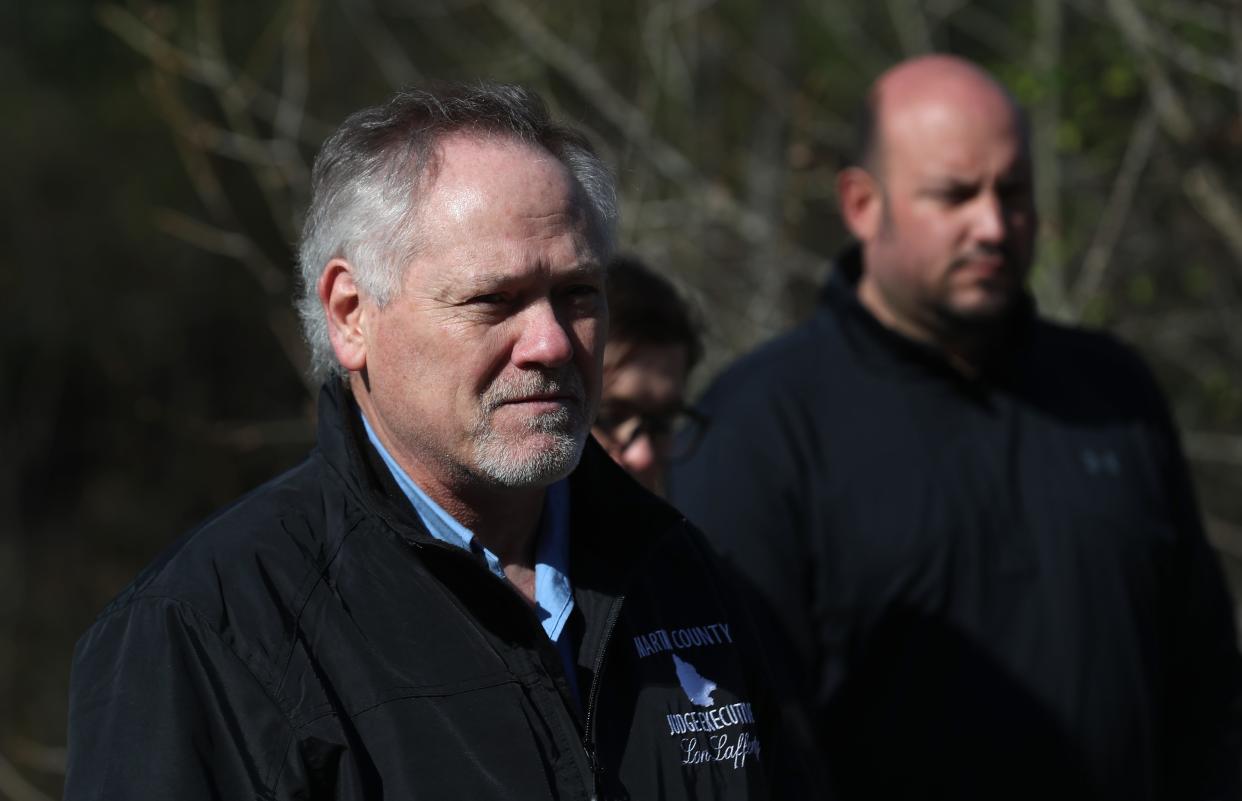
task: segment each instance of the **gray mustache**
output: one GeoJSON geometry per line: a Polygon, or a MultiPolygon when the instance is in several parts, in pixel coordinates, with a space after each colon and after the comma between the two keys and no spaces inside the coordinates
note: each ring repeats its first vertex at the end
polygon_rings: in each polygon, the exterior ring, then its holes
{"type": "Polygon", "coordinates": [[[528,371],[520,373],[514,378],[496,382],[485,392],[482,405],[490,411],[509,401],[536,394],[554,393],[571,395],[580,406],[584,402],[585,390],[581,375],[575,367],[567,366],[553,371],[528,371]]]}

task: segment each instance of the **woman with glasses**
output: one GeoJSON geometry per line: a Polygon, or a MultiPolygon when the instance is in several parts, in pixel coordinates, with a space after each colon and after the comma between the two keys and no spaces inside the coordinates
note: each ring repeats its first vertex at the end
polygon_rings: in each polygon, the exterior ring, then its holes
{"type": "Polygon", "coordinates": [[[688,375],[701,356],[702,346],[694,314],[673,285],[633,257],[617,257],[608,267],[609,336],[604,355],[603,393],[593,434],[611,456],[647,488],[662,493],[667,463],[688,455],[697,444],[705,420],[684,402],[688,375]]]}

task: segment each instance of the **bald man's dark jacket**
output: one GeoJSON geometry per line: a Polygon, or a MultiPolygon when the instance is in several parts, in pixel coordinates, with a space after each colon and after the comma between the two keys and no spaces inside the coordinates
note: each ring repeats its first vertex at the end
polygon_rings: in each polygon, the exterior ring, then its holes
{"type": "Polygon", "coordinates": [[[761,655],[746,616],[705,543],[679,514],[634,483],[592,442],[570,481],[571,565],[576,607],[568,625],[578,647],[578,681],[585,697],[574,698],[558,655],[526,601],[468,552],[432,539],[367,440],[351,397],[333,383],[320,397],[319,446],[303,464],[220,513],[165,554],[109,607],[78,644],[72,678],[66,799],[144,799],[582,799],[591,798],[750,799],[805,796],[766,699],[761,655]]]}
{"type": "Polygon", "coordinates": [[[805,324],[738,362],[716,381],[701,403],[712,424],[698,453],[672,476],[673,499],[754,585],[772,621],[770,647],[795,674],[805,706],[812,711],[836,795],[843,799],[1238,799],[1240,674],[1231,606],[1215,556],[1205,540],[1178,440],[1163,398],[1141,360],[1110,337],[1040,321],[1028,305],[1016,314],[980,379],[965,379],[937,353],[883,328],[857,301],[855,290],[861,268],[856,250],[835,269],[818,311],[805,324]]]}

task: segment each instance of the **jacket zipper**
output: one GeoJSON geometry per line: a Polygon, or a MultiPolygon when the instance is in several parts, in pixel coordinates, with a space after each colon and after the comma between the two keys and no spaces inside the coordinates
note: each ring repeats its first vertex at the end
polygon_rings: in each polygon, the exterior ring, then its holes
{"type": "MultiPolygon", "coordinates": [[[[583,730],[583,746],[592,777],[590,801],[606,801],[599,795],[603,768],[598,759],[595,740],[595,713],[609,644],[619,617],[625,595],[619,595],[613,602],[606,620],[596,661],[584,717],[583,730]]],[[[478,562],[472,554],[455,545],[436,540],[431,542],[411,542],[417,547],[433,547],[466,559],[477,566],[478,562]]],[[[501,582],[522,604],[526,603],[513,586],[483,568],[484,572],[493,579],[501,582]]],[[[532,617],[536,626],[540,624],[532,617]]]]}
{"type": "Polygon", "coordinates": [[[591,801],[602,801],[600,794],[603,774],[603,769],[598,760],[595,738],[595,715],[609,644],[619,616],[624,596],[618,596],[613,603],[606,621],[598,654],[596,660],[584,718],[584,729],[583,744],[592,775],[592,791],[590,797],[591,801]]]}

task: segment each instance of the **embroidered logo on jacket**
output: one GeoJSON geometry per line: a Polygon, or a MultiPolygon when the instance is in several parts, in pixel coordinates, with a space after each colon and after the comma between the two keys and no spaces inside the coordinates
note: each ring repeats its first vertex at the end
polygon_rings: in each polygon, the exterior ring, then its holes
{"type": "MultiPolygon", "coordinates": [[[[756,722],[751,704],[740,698],[729,697],[738,688],[723,687],[700,671],[687,657],[691,652],[697,665],[719,666],[704,649],[735,644],[728,624],[719,622],[671,629],[656,629],[633,637],[634,646],[640,660],[668,652],[678,684],[693,708],[689,711],[674,711],[666,716],[669,737],[679,752],[681,765],[700,766],[718,764],[736,769],[744,768],[751,757],[758,758],[762,747],[755,733],[756,722]]],[[[663,660],[651,660],[653,667],[663,660]]]]}
{"type": "Polygon", "coordinates": [[[712,693],[716,690],[717,684],[699,674],[691,664],[673,654],[672,657],[679,682],[690,701],[696,706],[709,707],[713,705],[712,693]]]}
{"type": "Polygon", "coordinates": [[[707,625],[686,627],[672,630],[659,629],[633,637],[633,641],[639,657],[643,658],[663,652],[671,652],[676,649],[683,650],[696,647],[731,644],[733,643],[729,625],[724,623],[713,623],[707,625]]]}

